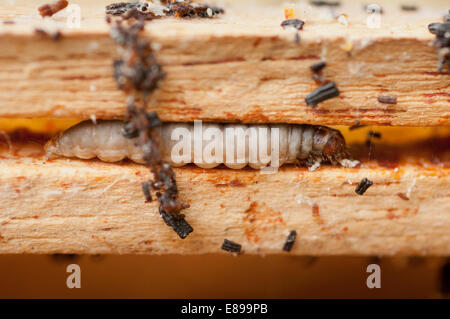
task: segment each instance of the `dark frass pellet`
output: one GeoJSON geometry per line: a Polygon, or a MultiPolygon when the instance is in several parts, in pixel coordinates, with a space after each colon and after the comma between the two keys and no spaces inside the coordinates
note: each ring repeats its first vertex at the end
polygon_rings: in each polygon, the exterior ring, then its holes
{"type": "Polygon", "coordinates": [[[291,231],[287,237],[283,247],[283,250],[288,252],[291,251],[292,248],[295,242],[297,235],[296,231],[294,230],[292,231],[291,231]]]}
{"type": "Polygon", "coordinates": [[[373,185],[373,182],[367,179],[367,178],[363,178],[356,188],[355,191],[358,195],[363,195],[369,187],[373,185]]]}
{"type": "Polygon", "coordinates": [[[135,123],[133,122],[129,122],[123,126],[122,129],[122,135],[126,138],[131,139],[136,138],[139,134],[139,130],[135,127],[135,123]]]}
{"type": "Polygon", "coordinates": [[[311,107],[315,107],[318,104],[328,99],[330,99],[338,96],[340,93],[336,86],[334,82],[330,82],[323,85],[312,92],[306,96],[305,101],[307,105],[311,107]]]}
{"type": "Polygon", "coordinates": [[[350,131],[353,130],[361,128],[366,127],[366,125],[362,125],[360,124],[360,120],[356,120],[354,125],[350,126],[349,129],[350,131]]]}
{"type": "Polygon", "coordinates": [[[417,11],[418,9],[418,7],[414,5],[410,5],[406,4],[405,5],[401,5],[401,10],[404,11],[417,11]]]}
{"type": "MultiPolygon", "coordinates": [[[[150,190],[155,191],[159,206],[159,213],[166,224],[174,229],[180,238],[184,239],[194,230],[185,219],[181,211],[190,206],[178,200],[178,190],[175,175],[170,165],[162,160],[159,144],[160,138],[157,128],[162,124],[156,112],[147,112],[145,108],[145,99],[158,87],[160,82],[165,76],[161,66],[157,61],[151,49],[150,40],[140,36],[145,24],[143,20],[125,26],[117,21],[111,30],[111,37],[120,48],[119,58],[113,61],[115,79],[119,88],[129,93],[127,104],[126,116],[129,121],[122,132],[124,136],[130,138],[138,136],[137,144],[142,148],[144,162],[154,176],[155,179],[141,185],[147,201],[152,200],[150,190]],[[141,106],[137,104],[136,97],[131,92],[142,97],[141,106]]],[[[120,9],[122,5],[117,5],[116,9],[120,9]]]]}
{"type": "Polygon", "coordinates": [[[432,23],[428,25],[428,29],[430,33],[435,34],[436,37],[433,43],[436,49],[438,57],[438,64],[437,66],[438,72],[442,73],[446,64],[450,74],[450,25],[449,16],[445,16],[442,23],[432,23]]]}
{"type": "Polygon", "coordinates": [[[281,24],[282,27],[284,28],[288,27],[292,27],[298,30],[302,30],[305,23],[305,22],[299,19],[287,19],[289,20],[284,20],[281,24]]]}
{"type": "Polygon", "coordinates": [[[380,6],[376,4],[365,4],[363,7],[364,11],[366,11],[368,13],[374,13],[383,14],[383,8],[380,6]]]}
{"type": "Polygon", "coordinates": [[[173,229],[181,239],[185,239],[193,230],[192,226],[184,219],[184,215],[182,214],[174,215],[176,214],[171,214],[167,213],[163,210],[162,210],[160,206],[159,212],[165,223],[173,229]]]}
{"type": "Polygon", "coordinates": [[[397,104],[397,97],[393,96],[380,96],[377,98],[378,102],[386,104],[397,104]]]}
{"type": "Polygon", "coordinates": [[[232,241],[228,240],[229,239],[224,239],[224,241],[221,248],[222,250],[235,253],[240,253],[241,251],[241,245],[232,241]]]}
{"type": "Polygon", "coordinates": [[[322,71],[325,66],[326,66],[326,62],[322,61],[319,62],[314,64],[310,66],[311,71],[316,73],[322,71]]]}
{"type": "Polygon", "coordinates": [[[369,138],[372,138],[381,139],[382,135],[380,132],[372,131],[370,131],[367,133],[369,138]]]}
{"type": "Polygon", "coordinates": [[[152,202],[152,197],[150,191],[150,184],[147,182],[142,182],[141,186],[146,200],[146,202],[152,202]]]}
{"type": "Polygon", "coordinates": [[[432,23],[428,25],[428,29],[431,33],[436,35],[437,37],[438,35],[438,40],[446,40],[448,41],[447,33],[450,32],[450,22],[446,22],[442,23],[432,23]]]}
{"type": "Polygon", "coordinates": [[[311,5],[316,6],[329,6],[333,7],[340,6],[340,2],[338,1],[333,1],[315,0],[311,0],[310,3],[311,5]]]}

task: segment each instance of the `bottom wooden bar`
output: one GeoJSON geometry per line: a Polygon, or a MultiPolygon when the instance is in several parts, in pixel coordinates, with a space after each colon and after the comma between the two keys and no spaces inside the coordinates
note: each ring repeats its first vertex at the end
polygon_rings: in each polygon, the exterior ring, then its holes
{"type": "Polygon", "coordinates": [[[297,167],[286,167],[273,174],[261,174],[259,170],[201,169],[192,166],[176,169],[181,200],[192,205],[185,211],[186,219],[195,230],[185,240],[180,239],[171,228],[165,225],[158,213],[156,203],[146,204],[139,183],[149,177],[147,169],[143,166],[125,162],[116,164],[68,159],[46,160],[43,156],[41,146],[29,143],[25,145],[13,144],[11,149],[0,152],[0,253],[23,253],[136,254],[195,254],[219,252],[224,238],[242,244],[243,253],[260,254],[284,253],[282,248],[289,231],[296,230],[297,238],[290,255],[450,255],[450,199],[447,139],[439,152],[424,156],[415,151],[393,150],[402,159],[394,162],[385,155],[389,148],[375,147],[368,160],[361,156],[362,164],[360,168],[323,167],[313,172],[297,167]],[[362,197],[355,192],[356,185],[364,178],[372,180],[373,184],[362,197]]]}

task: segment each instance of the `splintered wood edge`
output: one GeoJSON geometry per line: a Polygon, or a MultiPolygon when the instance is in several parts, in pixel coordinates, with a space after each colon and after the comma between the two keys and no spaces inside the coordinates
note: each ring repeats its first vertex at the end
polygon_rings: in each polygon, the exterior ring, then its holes
{"type": "MultiPolygon", "coordinates": [[[[225,15],[223,19],[183,21],[170,19],[150,22],[145,33],[158,48],[157,57],[168,75],[154,95],[148,109],[157,110],[163,121],[191,121],[196,120],[234,122],[277,122],[334,125],[353,125],[357,119],[363,124],[418,126],[450,126],[450,76],[436,72],[437,56],[435,50],[430,44],[434,36],[425,28],[429,22],[440,21],[438,16],[412,20],[410,24],[369,30],[357,25],[346,28],[335,23],[308,22],[301,32],[300,44],[295,43],[293,33],[281,30],[279,17],[274,18],[262,8],[261,15],[269,15],[264,24],[256,23],[259,16],[250,12],[247,25],[225,15]],[[341,93],[338,97],[324,102],[315,108],[306,107],[305,96],[319,86],[311,78],[309,66],[322,59],[327,60],[326,79],[335,81],[341,93]],[[376,98],[382,95],[396,96],[398,103],[393,105],[379,103],[376,98]]],[[[2,26],[0,34],[0,117],[38,117],[119,118],[124,116],[126,95],[118,90],[113,78],[112,62],[117,51],[108,34],[109,28],[101,15],[88,18],[86,28],[64,30],[60,42],[34,34],[32,26],[2,26]]],[[[235,9],[228,15],[240,17],[235,9]]]]}
{"type": "Polygon", "coordinates": [[[450,169],[431,163],[399,164],[397,168],[387,168],[373,161],[364,163],[362,168],[323,167],[313,173],[304,168],[286,167],[273,174],[262,174],[257,170],[202,169],[190,167],[175,169],[181,200],[191,205],[183,212],[195,231],[182,241],[165,223],[159,215],[156,203],[146,203],[139,184],[150,177],[146,167],[129,163],[108,164],[97,161],[85,161],[64,159],[47,160],[40,155],[42,151],[31,151],[29,156],[13,156],[3,151],[0,161],[0,253],[155,254],[195,254],[224,252],[219,248],[225,238],[241,244],[245,254],[280,254],[289,231],[296,230],[297,238],[290,255],[450,255],[450,205],[448,188],[450,169]],[[364,177],[373,180],[373,185],[362,196],[355,194],[355,188],[364,177]]]}

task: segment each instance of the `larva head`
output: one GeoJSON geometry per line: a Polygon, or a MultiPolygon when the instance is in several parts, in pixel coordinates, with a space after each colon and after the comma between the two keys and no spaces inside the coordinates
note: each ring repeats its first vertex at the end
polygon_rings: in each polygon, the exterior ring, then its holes
{"type": "Polygon", "coordinates": [[[342,134],[337,130],[327,128],[328,137],[327,141],[324,146],[322,151],[322,155],[328,160],[333,163],[345,157],[346,155],[346,149],[345,140],[342,134]]]}
{"type": "Polygon", "coordinates": [[[58,145],[59,135],[58,135],[56,136],[55,136],[44,145],[44,149],[47,157],[49,158],[53,158],[59,156],[60,154],[58,145]]]}
{"type": "Polygon", "coordinates": [[[314,126],[313,142],[312,155],[315,157],[320,157],[323,161],[330,162],[333,164],[337,162],[345,156],[345,141],[343,136],[338,130],[332,129],[328,127],[322,126],[314,126]]]}

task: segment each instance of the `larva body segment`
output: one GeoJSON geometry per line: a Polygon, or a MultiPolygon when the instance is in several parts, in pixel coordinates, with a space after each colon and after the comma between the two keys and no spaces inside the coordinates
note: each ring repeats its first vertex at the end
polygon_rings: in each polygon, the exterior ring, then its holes
{"type": "MultiPolygon", "coordinates": [[[[286,163],[299,164],[310,166],[323,161],[335,164],[345,157],[345,141],[339,131],[323,126],[279,124],[275,125],[254,125],[203,123],[165,123],[158,128],[161,139],[161,151],[163,159],[175,167],[183,166],[188,163],[193,163],[202,168],[213,168],[221,164],[233,169],[240,169],[248,166],[257,169],[270,165],[274,167],[278,167],[286,163]]],[[[95,124],[90,121],[84,121],[59,134],[45,145],[46,153],[50,156],[76,157],[83,159],[90,159],[96,157],[105,162],[115,162],[127,158],[138,163],[144,163],[142,149],[136,145],[137,139],[126,139],[121,132],[125,122],[114,120],[100,120],[95,124]]]]}

